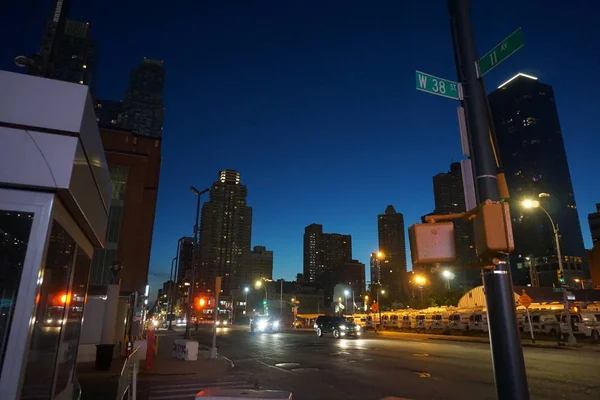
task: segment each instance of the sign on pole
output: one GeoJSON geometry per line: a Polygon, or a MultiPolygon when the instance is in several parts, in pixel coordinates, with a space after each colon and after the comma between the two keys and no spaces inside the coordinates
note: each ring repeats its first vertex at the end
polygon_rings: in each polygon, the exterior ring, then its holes
{"type": "Polygon", "coordinates": [[[416,71],[416,89],[428,93],[457,100],[461,99],[460,89],[460,85],[456,82],[444,79],[418,71],[416,71]]]}
{"type": "Polygon", "coordinates": [[[529,308],[532,303],[532,298],[523,290],[522,294],[519,298],[519,302],[526,308],[529,308]]]}
{"type": "Polygon", "coordinates": [[[483,76],[518,50],[524,45],[524,39],[522,29],[518,28],[500,43],[479,59],[478,63],[479,77],[483,76]]]}

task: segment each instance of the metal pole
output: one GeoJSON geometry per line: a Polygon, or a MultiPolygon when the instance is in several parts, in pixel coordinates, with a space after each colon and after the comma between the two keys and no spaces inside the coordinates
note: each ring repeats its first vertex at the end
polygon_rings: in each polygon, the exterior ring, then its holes
{"type": "Polygon", "coordinates": [[[191,339],[191,316],[193,304],[193,295],[195,283],[196,267],[199,246],[198,239],[199,228],[198,226],[199,222],[199,218],[201,199],[201,192],[200,192],[192,186],[191,189],[197,196],[195,220],[194,231],[194,246],[192,256],[192,271],[191,282],[190,286],[188,290],[188,297],[186,315],[186,328],[184,336],[185,339],[191,339]]]}
{"type": "Polygon", "coordinates": [[[356,308],[355,297],[354,290],[352,290],[352,296],[353,310],[353,314],[356,314],[356,308]]]}
{"type": "MultiPolygon", "coordinates": [[[[448,4],[458,80],[461,86],[463,98],[461,102],[466,114],[469,145],[478,204],[486,200],[499,201],[500,195],[497,183],[497,166],[492,147],[492,140],[495,136],[492,122],[489,116],[487,98],[482,80],[478,76],[478,58],[471,20],[470,0],[448,0],[448,4]]],[[[496,265],[490,260],[482,260],[481,266],[488,313],[490,344],[491,348],[497,394],[500,400],[526,400],[530,398],[514,303],[514,293],[509,265],[501,262],[496,265]]]]}
{"type": "Polygon", "coordinates": [[[168,315],[169,321],[169,325],[168,330],[173,330],[172,323],[173,318],[175,313],[174,310],[175,304],[177,300],[177,295],[179,291],[178,283],[179,263],[179,258],[181,242],[180,238],[177,245],[177,254],[175,258],[175,269],[173,278],[173,282],[171,290],[171,314],[173,315],[168,315]]]}
{"type": "MultiPolygon", "coordinates": [[[[382,317],[382,312],[380,302],[380,298],[379,296],[381,288],[381,284],[379,282],[379,286],[377,290],[377,302],[379,314],[379,323],[381,327],[382,317]]],[[[375,324],[375,328],[377,329],[377,324],[375,324]]]]}
{"type": "Polygon", "coordinates": [[[245,290],[245,305],[244,314],[247,315],[247,304],[248,296],[248,292],[249,291],[245,290]]]}
{"type": "Polygon", "coordinates": [[[283,279],[281,279],[280,282],[280,317],[282,317],[283,311],[283,279]]]}
{"type": "Polygon", "coordinates": [[[217,358],[216,337],[217,330],[218,312],[219,297],[221,288],[222,277],[216,277],[215,282],[215,302],[213,310],[214,315],[213,328],[212,346],[209,353],[209,359],[213,359],[217,358]]]}
{"type": "Polygon", "coordinates": [[[534,333],[533,330],[531,318],[528,308],[527,306],[526,308],[526,315],[529,323],[531,339],[532,339],[532,343],[535,343],[534,333]]]}
{"type": "MultiPolygon", "coordinates": [[[[562,290],[564,307],[563,314],[565,317],[566,327],[566,331],[568,335],[567,341],[566,345],[576,345],[577,343],[575,336],[574,336],[570,319],[569,307],[569,303],[566,286],[563,282],[559,282],[562,290]]],[[[550,215],[544,208],[540,206],[540,207],[546,214],[549,218],[551,222],[553,230],[555,242],[558,261],[558,266],[564,277],[564,269],[562,256],[559,237],[558,227],[554,223],[550,215]]]]}

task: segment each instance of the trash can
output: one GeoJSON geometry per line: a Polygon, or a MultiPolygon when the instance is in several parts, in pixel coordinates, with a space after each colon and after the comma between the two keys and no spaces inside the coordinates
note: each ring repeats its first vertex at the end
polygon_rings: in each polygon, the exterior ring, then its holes
{"type": "Polygon", "coordinates": [[[109,370],[112,363],[113,355],[115,344],[96,344],[96,353],[95,368],[98,370],[109,370]]]}

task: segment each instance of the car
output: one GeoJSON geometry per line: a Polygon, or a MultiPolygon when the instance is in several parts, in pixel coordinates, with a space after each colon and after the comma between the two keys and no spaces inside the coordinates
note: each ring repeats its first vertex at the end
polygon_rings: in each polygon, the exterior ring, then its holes
{"type": "Polygon", "coordinates": [[[351,336],[354,337],[358,337],[362,334],[360,325],[348,320],[344,317],[336,316],[319,316],[315,322],[314,328],[318,337],[322,337],[325,333],[331,333],[334,338],[339,338],[351,336]]]}
{"type": "Polygon", "coordinates": [[[264,316],[262,317],[258,317],[250,321],[250,330],[253,334],[253,332],[269,332],[271,333],[278,332],[280,328],[280,321],[274,319],[269,317],[264,316]]]}
{"type": "Polygon", "coordinates": [[[216,321],[217,326],[225,326],[229,325],[229,320],[227,319],[220,319],[216,321]]]}

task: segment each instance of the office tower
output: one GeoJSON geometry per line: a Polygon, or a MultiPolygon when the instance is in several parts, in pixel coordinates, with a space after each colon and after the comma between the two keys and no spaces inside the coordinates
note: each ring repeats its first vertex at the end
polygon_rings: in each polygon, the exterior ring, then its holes
{"type": "Polygon", "coordinates": [[[600,203],[597,203],[596,206],[597,211],[593,213],[588,214],[588,220],[593,246],[600,242],[600,203]]]}
{"type": "Polygon", "coordinates": [[[323,287],[325,294],[325,303],[330,304],[333,294],[333,288],[337,283],[336,271],[343,267],[344,264],[352,259],[352,253],[351,236],[334,233],[323,233],[323,227],[319,224],[311,224],[305,228],[304,238],[303,265],[304,278],[309,282],[313,282],[317,283],[323,287]]]}
{"type": "Polygon", "coordinates": [[[123,103],[122,101],[104,100],[96,100],[95,105],[96,119],[99,126],[107,126],[120,127],[122,123],[123,103]]]}
{"type": "Polygon", "coordinates": [[[84,84],[88,86],[93,90],[93,81],[96,62],[96,48],[90,37],[90,24],[71,20],[66,20],[62,31],[57,33],[53,55],[49,62],[46,76],[50,78],[75,83],[84,84]]]}
{"type": "Polygon", "coordinates": [[[254,246],[254,248],[242,255],[241,266],[240,270],[243,271],[243,276],[241,283],[242,285],[251,286],[255,282],[261,278],[272,279],[273,265],[273,250],[267,250],[265,246],[254,246]]]}
{"type": "MultiPolygon", "coordinates": [[[[455,277],[452,283],[454,288],[458,288],[462,290],[470,289],[481,284],[480,274],[478,269],[466,269],[476,263],[476,253],[474,243],[474,233],[473,222],[466,220],[454,220],[455,238],[455,245],[457,257],[455,262],[447,265],[454,273],[455,277]]],[[[449,172],[437,174],[433,178],[434,201],[435,205],[434,214],[439,215],[465,212],[466,209],[461,166],[459,162],[451,163],[449,172]]]]}
{"type": "Polygon", "coordinates": [[[223,276],[222,287],[227,295],[231,290],[239,288],[244,277],[243,267],[241,263],[242,256],[250,250],[252,218],[252,208],[246,204],[247,187],[240,182],[240,174],[233,170],[221,170],[218,177],[211,187],[209,201],[205,202],[202,207],[200,234],[200,256],[201,260],[199,276],[201,280],[201,287],[212,290],[216,276],[223,276]]]}
{"type": "MultiPolygon", "coordinates": [[[[402,213],[397,213],[392,205],[388,205],[385,210],[384,214],[378,215],[378,229],[379,251],[382,253],[381,257],[385,262],[385,268],[380,268],[379,269],[379,281],[382,287],[389,290],[391,300],[402,300],[406,298],[408,293],[407,280],[407,268],[404,221],[402,213]]],[[[384,267],[384,264],[380,264],[380,267],[384,267]]]]}
{"type": "Polygon", "coordinates": [[[135,133],[141,135],[155,137],[162,137],[164,112],[163,103],[163,95],[165,74],[165,70],[163,66],[163,61],[153,60],[144,57],[141,64],[131,72],[129,86],[123,104],[122,122],[124,127],[131,130],[135,133]]]}
{"type": "Polygon", "coordinates": [[[178,264],[177,283],[181,284],[181,281],[186,280],[191,283],[192,272],[193,266],[193,259],[194,243],[195,241],[193,237],[181,237],[178,242],[178,264]]]}
{"type": "Polygon", "coordinates": [[[370,258],[370,280],[371,284],[379,283],[381,279],[381,269],[382,265],[380,265],[386,261],[383,258],[383,251],[378,253],[371,253],[370,258]]]}
{"type": "Polygon", "coordinates": [[[124,266],[120,274],[122,292],[137,291],[142,294],[147,282],[155,214],[161,162],[161,139],[140,136],[123,129],[101,127],[100,132],[110,174],[112,189],[105,247],[95,249],[92,264],[90,284],[103,285],[111,283],[112,274],[109,268],[114,261],[118,261],[124,266]]]}
{"type": "Polygon", "coordinates": [[[552,227],[549,219],[541,209],[524,209],[521,205],[522,200],[527,198],[537,200],[548,212],[559,228],[562,254],[564,258],[565,278],[568,282],[577,277],[587,277],[589,272],[583,261],[584,247],[581,228],[577,213],[574,193],[553,90],[551,86],[540,82],[534,77],[519,73],[499,87],[488,96],[497,138],[499,154],[504,168],[511,200],[511,211],[515,250],[510,256],[514,282],[520,286],[529,283],[530,267],[543,287],[557,283],[557,262],[552,227]]]}

